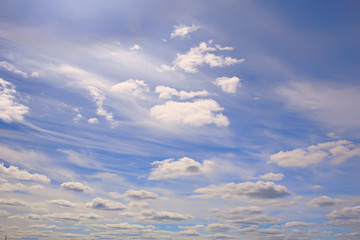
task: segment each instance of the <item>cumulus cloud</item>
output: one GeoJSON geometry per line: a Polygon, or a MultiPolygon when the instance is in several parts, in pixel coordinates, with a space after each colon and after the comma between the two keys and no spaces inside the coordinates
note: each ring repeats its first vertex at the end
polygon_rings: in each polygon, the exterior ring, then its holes
{"type": "Polygon", "coordinates": [[[218,185],[211,185],[207,187],[203,188],[199,188],[194,191],[200,194],[193,197],[202,198],[213,198],[232,199],[244,196],[251,198],[266,199],[278,198],[283,197],[290,195],[290,193],[286,187],[281,185],[277,185],[272,182],[266,182],[260,181],[256,182],[251,182],[237,183],[239,184],[234,183],[230,183],[218,185]]]}
{"type": "Polygon", "coordinates": [[[209,93],[205,90],[201,91],[193,91],[187,92],[182,90],[180,91],[176,90],[176,89],[165,86],[159,85],[161,86],[157,86],[155,90],[156,93],[159,93],[159,98],[162,99],[169,99],[173,97],[171,96],[175,96],[179,97],[179,99],[183,100],[192,98],[197,97],[203,97],[208,96],[209,93]]]}
{"type": "Polygon", "coordinates": [[[36,174],[29,173],[28,171],[24,170],[20,170],[18,167],[10,165],[8,168],[4,166],[4,163],[0,163],[0,173],[1,173],[3,177],[11,178],[19,180],[29,180],[44,183],[50,183],[51,180],[47,177],[47,176],[35,173],[36,174]]]}
{"type": "Polygon", "coordinates": [[[24,118],[24,115],[28,113],[30,109],[26,106],[17,102],[16,97],[16,91],[15,86],[11,83],[6,81],[1,78],[0,79],[0,120],[1,120],[8,123],[13,122],[22,122],[24,118]]]}
{"type": "Polygon", "coordinates": [[[63,199],[57,199],[55,200],[49,200],[48,203],[61,206],[64,207],[75,207],[78,205],[70,201],[63,199]]]}
{"type": "Polygon", "coordinates": [[[354,207],[345,207],[339,210],[336,210],[327,215],[327,217],[331,218],[340,219],[345,219],[360,218],[360,206],[356,206],[354,207]]]}
{"type": "Polygon", "coordinates": [[[258,177],[251,177],[251,179],[259,179],[273,181],[279,181],[283,179],[284,175],[285,174],[279,173],[275,173],[269,172],[271,173],[267,173],[263,175],[259,175],[258,177]]]}
{"type": "Polygon", "coordinates": [[[241,87],[241,83],[239,78],[234,76],[232,77],[221,77],[217,78],[214,82],[215,85],[219,86],[222,90],[223,91],[227,93],[236,93],[236,91],[238,87],[241,87]]]}
{"type": "Polygon", "coordinates": [[[294,221],[292,222],[288,222],[283,225],[287,228],[300,228],[313,226],[315,224],[311,223],[299,222],[294,221]]]}
{"type": "Polygon", "coordinates": [[[187,214],[183,214],[165,211],[156,211],[152,209],[148,210],[146,210],[141,212],[139,216],[137,216],[137,219],[142,220],[149,221],[168,222],[176,222],[181,221],[192,220],[193,218],[191,215],[187,214]]]}
{"type": "Polygon", "coordinates": [[[142,49],[141,48],[139,45],[135,44],[133,46],[129,48],[131,51],[138,50],[142,49]]]}
{"type": "Polygon", "coordinates": [[[99,122],[97,118],[90,118],[89,120],[88,118],[88,123],[93,124],[98,124],[99,122]]]}
{"type": "Polygon", "coordinates": [[[188,157],[184,157],[176,161],[173,159],[168,159],[161,161],[156,161],[151,164],[157,166],[152,169],[150,175],[148,179],[151,180],[169,179],[173,178],[177,178],[185,176],[189,176],[202,174],[211,171],[211,166],[214,162],[207,160],[203,161],[203,164],[200,163],[188,157]]]}
{"type": "Polygon", "coordinates": [[[22,71],[18,69],[13,65],[9,63],[6,61],[1,61],[0,63],[0,67],[1,67],[7,70],[8,71],[12,72],[16,74],[20,75],[25,78],[28,78],[28,74],[27,73],[22,71]]]}
{"type": "Polygon", "coordinates": [[[326,196],[320,196],[322,197],[315,198],[308,202],[307,205],[313,207],[321,207],[334,206],[337,202],[337,200],[331,198],[326,196]]]}
{"type": "Polygon", "coordinates": [[[223,108],[215,101],[211,99],[201,99],[190,102],[183,102],[169,101],[162,105],[157,105],[151,108],[150,112],[151,116],[168,123],[183,124],[199,127],[208,124],[214,124],[218,126],[228,126],[229,122],[228,118],[221,113],[215,113],[223,110],[223,108]]]}
{"type": "Polygon", "coordinates": [[[90,187],[82,183],[78,182],[63,182],[60,187],[63,189],[68,190],[79,192],[90,192],[93,190],[90,187]]]}
{"type": "Polygon", "coordinates": [[[241,207],[222,209],[211,209],[211,212],[215,213],[217,217],[217,218],[229,220],[233,219],[237,219],[242,216],[249,215],[255,215],[263,213],[263,209],[259,207],[255,206],[249,206],[245,207],[241,207]]]}
{"type": "Polygon", "coordinates": [[[145,92],[149,92],[149,90],[148,85],[142,80],[138,80],[130,79],[112,86],[111,89],[114,92],[119,94],[123,94],[127,95],[130,94],[134,96],[142,96],[145,92]]]}
{"type": "Polygon", "coordinates": [[[174,29],[170,36],[172,38],[176,37],[180,37],[184,38],[186,36],[190,33],[195,31],[200,27],[193,24],[190,26],[185,25],[181,24],[178,26],[174,25],[174,29]]]}
{"type": "Polygon", "coordinates": [[[310,146],[307,148],[300,149],[296,149],[291,151],[281,151],[275,154],[271,155],[270,159],[267,163],[275,163],[280,166],[285,167],[306,167],[317,164],[327,158],[331,159],[330,162],[334,164],[339,164],[344,162],[348,159],[356,156],[360,156],[360,147],[347,140],[340,140],[336,141],[328,142],[310,146]]]}
{"type": "Polygon", "coordinates": [[[89,207],[100,210],[123,210],[127,208],[126,205],[123,204],[118,202],[108,200],[101,198],[97,197],[99,198],[96,198],[90,202],[86,203],[86,206],[89,207]]]}
{"type": "Polygon", "coordinates": [[[244,62],[244,59],[238,59],[230,57],[225,57],[220,55],[216,55],[210,52],[218,51],[217,49],[211,46],[211,42],[207,43],[202,41],[199,46],[191,48],[187,53],[183,54],[178,53],[171,66],[165,65],[161,65],[161,69],[158,71],[171,70],[183,69],[185,72],[194,73],[198,71],[197,67],[206,64],[213,68],[214,67],[221,67],[228,66],[244,62]]]}
{"type": "Polygon", "coordinates": [[[109,193],[110,197],[117,198],[126,198],[130,200],[154,200],[159,198],[159,196],[155,193],[143,190],[129,190],[122,194],[111,192],[109,193]]]}
{"type": "Polygon", "coordinates": [[[1,185],[0,186],[0,191],[9,191],[7,192],[16,191],[20,191],[27,192],[31,190],[41,189],[45,188],[43,186],[39,185],[30,185],[32,186],[25,185],[21,183],[17,183],[13,184],[9,183],[5,183],[1,185]]]}

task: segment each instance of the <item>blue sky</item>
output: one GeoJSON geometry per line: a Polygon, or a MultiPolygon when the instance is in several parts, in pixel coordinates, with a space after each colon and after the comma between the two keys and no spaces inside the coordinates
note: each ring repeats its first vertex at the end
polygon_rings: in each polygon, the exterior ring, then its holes
{"type": "Polygon", "coordinates": [[[358,1],[112,1],[0,1],[0,237],[7,235],[9,239],[282,239],[360,239],[359,161],[360,157],[359,58],[360,54],[358,1]]]}

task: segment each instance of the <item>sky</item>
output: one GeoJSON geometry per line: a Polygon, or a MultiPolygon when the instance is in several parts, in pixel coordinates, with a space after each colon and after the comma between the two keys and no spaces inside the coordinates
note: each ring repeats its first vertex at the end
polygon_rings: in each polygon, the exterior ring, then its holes
{"type": "Polygon", "coordinates": [[[177,1],[138,1],[4,0],[0,5],[0,239],[76,239],[80,240],[101,239],[190,239],[203,240],[222,239],[267,240],[342,239],[355,240],[360,238],[360,81],[360,22],[358,1],[283,1],[247,0],[177,1]]]}

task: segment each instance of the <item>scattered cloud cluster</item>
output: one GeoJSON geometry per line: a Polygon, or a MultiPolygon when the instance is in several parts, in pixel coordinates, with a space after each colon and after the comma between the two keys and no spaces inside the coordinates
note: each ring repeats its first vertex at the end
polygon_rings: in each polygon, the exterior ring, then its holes
{"type": "Polygon", "coordinates": [[[281,151],[277,153],[272,155],[268,163],[275,163],[280,166],[285,167],[306,167],[317,164],[329,157],[332,164],[338,164],[342,163],[351,158],[356,156],[360,156],[360,147],[347,140],[337,140],[339,141],[328,142],[310,146],[307,148],[296,149],[291,151],[281,151]]]}
{"type": "Polygon", "coordinates": [[[0,173],[4,176],[8,178],[11,178],[19,180],[29,180],[44,183],[50,183],[51,180],[47,177],[47,176],[35,173],[36,174],[29,173],[28,171],[24,170],[20,170],[18,167],[10,165],[8,168],[4,166],[4,163],[1,163],[0,166],[0,173]]]}
{"type": "Polygon", "coordinates": [[[169,179],[195,175],[203,174],[208,172],[212,170],[213,162],[208,160],[203,161],[203,164],[200,163],[188,157],[184,157],[178,160],[171,159],[167,159],[162,161],[156,161],[151,164],[157,166],[152,169],[150,175],[148,179],[151,180],[169,179]]]}
{"type": "Polygon", "coordinates": [[[17,94],[15,87],[12,83],[8,82],[1,78],[0,79],[0,120],[1,120],[8,123],[13,122],[22,122],[24,119],[24,115],[28,113],[30,109],[26,106],[18,102],[16,98],[16,92],[17,94]]]}
{"type": "Polygon", "coordinates": [[[194,191],[200,195],[195,195],[195,197],[205,198],[205,199],[209,198],[213,198],[232,199],[244,196],[251,198],[266,199],[281,198],[290,195],[290,193],[286,187],[281,185],[277,185],[272,182],[267,182],[260,181],[256,182],[246,182],[235,184],[237,183],[229,183],[218,185],[211,185],[207,187],[203,188],[199,188],[194,191]]]}
{"type": "Polygon", "coordinates": [[[232,77],[221,77],[217,78],[214,82],[215,85],[219,86],[222,90],[223,91],[227,93],[236,93],[236,91],[238,87],[241,87],[241,83],[239,78],[234,76],[232,77]]]}
{"type": "Polygon", "coordinates": [[[185,25],[181,24],[178,26],[174,25],[174,29],[170,36],[172,38],[177,37],[181,37],[183,38],[192,32],[196,31],[196,30],[200,27],[193,24],[190,26],[185,25]]]}

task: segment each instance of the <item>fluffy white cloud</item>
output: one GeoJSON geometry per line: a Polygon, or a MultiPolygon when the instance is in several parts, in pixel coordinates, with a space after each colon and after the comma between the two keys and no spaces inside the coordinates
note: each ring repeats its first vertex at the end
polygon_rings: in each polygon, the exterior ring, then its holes
{"type": "Polygon", "coordinates": [[[198,127],[207,124],[214,124],[218,126],[228,126],[229,122],[228,118],[221,113],[216,114],[216,112],[222,111],[223,109],[217,102],[211,99],[202,99],[191,102],[181,102],[169,101],[162,105],[157,105],[150,109],[150,115],[164,122],[179,124],[184,124],[198,127]]]}
{"type": "Polygon", "coordinates": [[[28,74],[27,73],[22,71],[18,69],[13,65],[9,63],[6,61],[1,61],[0,63],[0,67],[1,67],[7,70],[8,71],[9,71],[22,76],[22,77],[27,78],[28,76],[28,74]]]}
{"type": "Polygon", "coordinates": [[[124,94],[126,95],[131,94],[134,96],[142,96],[144,92],[149,92],[149,89],[147,84],[142,80],[136,80],[130,79],[112,86],[111,89],[114,92],[120,94],[124,94]]]}
{"type": "Polygon", "coordinates": [[[327,217],[331,218],[340,219],[347,219],[356,218],[360,218],[360,206],[357,206],[353,207],[345,207],[339,210],[336,210],[327,215],[327,217]]]}
{"type": "Polygon", "coordinates": [[[156,211],[152,209],[148,210],[146,210],[141,212],[137,219],[142,220],[149,221],[168,222],[176,222],[181,221],[192,220],[193,218],[191,215],[187,214],[183,214],[165,211],[156,211]]]}
{"type": "Polygon", "coordinates": [[[19,180],[28,180],[35,181],[43,183],[50,183],[51,180],[46,176],[45,175],[37,174],[32,174],[25,170],[20,170],[18,167],[10,165],[8,168],[3,165],[5,164],[1,163],[0,166],[0,173],[1,173],[3,177],[11,178],[19,180]]]}
{"type": "Polygon", "coordinates": [[[311,165],[314,165],[322,161],[326,158],[330,158],[332,164],[340,164],[348,159],[356,156],[360,156],[360,147],[356,145],[349,141],[343,140],[339,140],[331,142],[324,143],[320,143],[316,145],[312,145],[305,149],[297,149],[290,151],[281,151],[278,153],[272,155],[268,163],[275,163],[280,166],[285,167],[307,167],[311,165]]]}
{"type": "Polygon", "coordinates": [[[285,174],[279,173],[275,173],[269,172],[271,173],[267,173],[263,175],[260,175],[257,177],[251,179],[259,179],[273,181],[279,181],[283,179],[284,175],[285,174]]]}
{"type": "Polygon", "coordinates": [[[197,67],[201,65],[206,64],[212,67],[221,67],[228,66],[244,62],[244,59],[239,59],[217,55],[210,53],[218,50],[214,47],[210,46],[211,42],[209,44],[205,42],[200,42],[199,46],[191,48],[187,53],[183,54],[178,53],[176,57],[171,66],[165,65],[161,65],[161,69],[158,71],[170,70],[174,70],[181,69],[187,72],[193,73],[198,71],[197,67]]]}
{"type": "Polygon", "coordinates": [[[313,207],[323,207],[332,206],[336,204],[337,202],[337,200],[331,198],[326,196],[320,196],[322,197],[315,198],[308,202],[307,205],[313,207]]]}
{"type": "Polygon", "coordinates": [[[160,197],[155,193],[143,190],[129,190],[122,194],[111,192],[109,193],[110,197],[117,198],[126,198],[130,200],[152,200],[157,199],[160,197]]]}
{"type": "Polygon", "coordinates": [[[86,206],[89,207],[100,210],[123,210],[127,208],[126,205],[122,204],[123,203],[108,200],[101,198],[97,197],[99,198],[96,198],[90,202],[86,203],[86,206]]]}
{"type": "Polygon", "coordinates": [[[61,188],[67,190],[69,190],[79,192],[90,192],[93,190],[90,187],[82,183],[78,182],[65,182],[61,184],[61,188]]]}
{"type": "Polygon", "coordinates": [[[300,228],[313,226],[315,224],[311,223],[299,222],[294,221],[292,222],[288,222],[283,225],[287,228],[300,228]]]}
{"type": "Polygon", "coordinates": [[[229,93],[236,93],[237,88],[242,86],[239,78],[234,76],[235,77],[221,77],[217,78],[214,82],[214,84],[220,87],[221,87],[222,91],[229,93]]]}
{"type": "Polygon", "coordinates": [[[184,157],[176,161],[173,159],[168,159],[161,161],[156,161],[151,164],[157,166],[152,169],[150,175],[148,179],[151,180],[157,180],[164,179],[177,178],[185,176],[197,175],[209,172],[212,169],[211,166],[213,163],[212,161],[206,160],[202,164],[188,157],[184,157]]]}
{"type": "Polygon", "coordinates": [[[13,184],[9,183],[5,183],[1,185],[0,186],[0,191],[9,191],[7,192],[16,191],[20,191],[27,192],[31,190],[41,189],[45,188],[43,186],[39,185],[30,185],[32,186],[25,185],[21,183],[17,183],[13,184]]]}
{"type": "Polygon", "coordinates": [[[183,100],[192,98],[197,97],[204,97],[208,95],[209,94],[206,90],[200,91],[193,91],[187,92],[182,90],[180,91],[176,90],[176,89],[165,86],[159,85],[161,86],[157,86],[155,90],[156,93],[159,93],[159,98],[162,99],[169,99],[173,96],[175,96],[179,97],[179,99],[183,100]]]}
{"type": "Polygon", "coordinates": [[[88,123],[93,124],[98,124],[99,122],[97,118],[90,118],[89,120],[88,118],[88,123]]]}
{"type": "Polygon", "coordinates": [[[139,45],[135,44],[133,46],[129,48],[131,51],[138,50],[142,49],[141,48],[139,45]]]}
{"type": "Polygon", "coordinates": [[[6,81],[1,78],[0,79],[0,120],[1,120],[5,122],[19,122],[23,121],[24,117],[24,115],[28,113],[29,112],[29,108],[28,107],[17,102],[16,97],[16,93],[15,86],[11,83],[6,81]]]}
{"type": "Polygon", "coordinates": [[[265,199],[269,199],[283,197],[291,194],[286,187],[281,185],[277,185],[272,182],[267,182],[260,181],[256,182],[251,182],[237,183],[239,184],[234,183],[230,183],[218,185],[211,185],[207,187],[203,188],[199,188],[194,191],[202,195],[196,195],[193,197],[208,198],[216,198],[218,197],[224,199],[230,199],[237,198],[241,196],[245,196],[251,198],[265,199]]]}
{"type": "Polygon", "coordinates": [[[55,200],[49,200],[48,203],[49,203],[65,207],[75,207],[78,205],[70,201],[63,199],[57,199],[55,200]]]}
{"type": "Polygon", "coordinates": [[[174,29],[170,36],[172,38],[177,37],[181,37],[183,38],[190,33],[195,31],[200,27],[193,24],[190,26],[185,25],[181,24],[178,26],[174,25],[174,29]]]}

